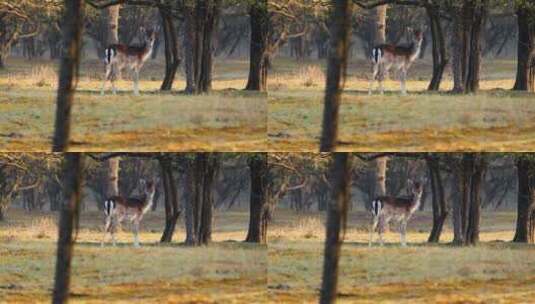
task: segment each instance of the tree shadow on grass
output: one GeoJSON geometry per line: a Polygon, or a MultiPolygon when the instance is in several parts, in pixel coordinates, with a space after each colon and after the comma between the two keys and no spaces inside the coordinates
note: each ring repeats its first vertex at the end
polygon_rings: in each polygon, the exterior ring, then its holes
{"type": "Polygon", "coordinates": [[[230,88],[226,88],[228,89],[213,90],[209,93],[199,94],[192,94],[188,93],[184,90],[172,90],[168,91],[154,90],[141,90],[139,96],[134,95],[133,90],[118,90],[115,95],[110,91],[112,90],[107,90],[103,96],[100,94],[100,90],[82,89],[78,89],[75,94],[80,94],[94,96],[100,96],[104,98],[111,96],[129,96],[133,97],[154,96],[202,96],[212,96],[235,97],[260,98],[267,98],[267,93],[265,92],[252,91],[240,89],[230,88]]]}
{"type": "MultiPolygon", "coordinates": [[[[255,250],[267,248],[266,244],[249,243],[241,241],[231,240],[224,240],[226,241],[212,242],[206,246],[199,246],[202,247],[222,248],[231,249],[236,249],[255,250]]],[[[172,242],[168,243],[154,242],[141,242],[140,248],[147,248],[145,247],[154,248],[158,247],[161,248],[195,248],[192,246],[186,245],[185,242],[172,242]]],[[[117,242],[115,247],[113,246],[111,242],[107,242],[103,248],[135,248],[133,242],[117,242]]],[[[95,247],[100,248],[102,247],[100,242],[94,242],[84,241],[82,242],[76,242],[76,246],[87,247],[95,247]]]]}

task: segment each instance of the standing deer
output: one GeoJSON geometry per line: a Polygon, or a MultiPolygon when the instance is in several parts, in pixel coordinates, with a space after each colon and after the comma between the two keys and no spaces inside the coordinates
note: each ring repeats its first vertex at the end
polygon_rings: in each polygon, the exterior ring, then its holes
{"type": "Polygon", "coordinates": [[[130,197],[126,198],[121,196],[113,196],[107,199],[104,204],[104,211],[106,216],[104,234],[101,246],[105,245],[107,234],[111,235],[113,246],[115,246],[115,236],[116,226],[121,224],[126,216],[130,216],[130,220],[133,224],[134,242],[134,247],[139,247],[139,226],[144,214],[149,211],[152,205],[155,192],[156,182],[141,180],[140,183],[142,190],[142,195],[139,197],[130,197]]]}
{"type": "Polygon", "coordinates": [[[384,87],[383,82],[385,77],[388,73],[392,65],[396,65],[400,74],[401,90],[402,95],[406,95],[406,81],[407,71],[415,60],[419,56],[423,40],[423,32],[419,31],[414,31],[411,44],[407,45],[382,44],[374,47],[372,51],[373,74],[370,80],[368,94],[372,95],[372,87],[375,80],[378,80],[380,93],[384,95],[384,87]]]}
{"type": "Polygon", "coordinates": [[[126,66],[130,68],[133,72],[133,83],[134,93],[137,97],[139,94],[139,74],[140,70],[146,61],[150,57],[153,50],[156,37],[157,30],[146,31],[143,27],[139,30],[144,41],[143,45],[138,45],[112,44],[105,49],[105,60],[106,68],[105,77],[101,89],[101,95],[104,95],[105,88],[107,81],[111,82],[113,94],[116,94],[115,80],[118,73],[120,71],[126,66]]]}
{"type": "Polygon", "coordinates": [[[421,198],[423,191],[423,183],[411,181],[409,178],[408,183],[409,195],[404,197],[382,196],[375,198],[372,202],[372,212],[373,218],[369,233],[369,246],[371,246],[373,241],[373,232],[377,229],[381,246],[383,245],[383,233],[385,228],[393,217],[400,222],[400,241],[402,246],[406,246],[406,231],[407,223],[415,211],[419,208],[421,198]]]}

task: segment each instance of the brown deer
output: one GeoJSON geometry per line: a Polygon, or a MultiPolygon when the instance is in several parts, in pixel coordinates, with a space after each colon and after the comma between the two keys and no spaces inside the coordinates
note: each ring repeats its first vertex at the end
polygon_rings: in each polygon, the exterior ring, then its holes
{"type": "Polygon", "coordinates": [[[424,182],[423,183],[411,181],[409,178],[408,183],[409,195],[404,197],[384,196],[376,197],[372,202],[372,212],[373,218],[369,233],[369,246],[371,246],[373,241],[373,232],[377,229],[381,246],[383,245],[383,233],[390,220],[394,219],[400,222],[400,241],[402,246],[406,246],[406,231],[407,223],[415,211],[419,208],[422,195],[424,182]]]}
{"type": "Polygon", "coordinates": [[[140,30],[141,35],[144,41],[144,44],[138,45],[112,44],[105,49],[105,60],[106,68],[105,77],[101,89],[101,95],[104,95],[105,87],[107,82],[111,81],[112,90],[113,94],[116,94],[115,82],[118,72],[122,70],[125,66],[130,68],[133,72],[133,86],[135,96],[139,95],[139,74],[140,70],[152,53],[158,29],[147,31],[142,27],[140,30]]]}
{"type": "Polygon", "coordinates": [[[128,216],[130,216],[130,220],[133,224],[134,242],[134,247],[139,247],[139,225],[145,213],[149,211],[152,205],[157,182],[141,180],[140,183],[142,190],[142,195],[138,197],[131,197],[113,196],[108,198],[104,203],[104,211],[106,216],[104,234],[101,246],[104,246],[107,236],[111,235],[113,246],[116,246],[115,235],[117,227],[128,216]]]}
{"type": "Polygon", "coordinates": [[[406,84],[407,71],[415,60],[419,56],[423,40],[423,32],[419,31],[414,31],[412,37],[412,42],[408,45],[383,44],[375,46],[372,50],[373,73],[370,81],[368,94],[372,95],[372,87],[375,80],[378,80],[380,93],[384,95],[384,87],[383,82],[385,77],[388,73],[392,65],[396,65],[400,74],[401,90],[402,95],[407,95],[406,84]]]}

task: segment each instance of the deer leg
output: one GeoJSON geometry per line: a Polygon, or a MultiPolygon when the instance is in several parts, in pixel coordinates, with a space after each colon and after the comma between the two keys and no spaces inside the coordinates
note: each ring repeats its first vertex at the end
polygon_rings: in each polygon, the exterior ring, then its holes
{"type": "Polygon", "coordinates": [[[387,223],[385,218],[384,217],[380,217],[379,219],[379,223],[378,232],[379,236],[380,246],[384,246],[383,234],[385,225],[387,223]]]}
{"type": "Polygon", "coordinates": [[[379,222],[378,217],[374,216],[372,220],[371,227],[370,225],[369,238],[369,247],[371,247],[373,242],[373,236],[375,229],[376,229],[379,222]]]}
{"type": "Polygon", "coordinates": [[[107,64],[106,67],[105,75],[101,88],[101,95],[104,96],[105,92],[105,87],[106,83],[109,79],[111,74],[111,64],[107,64]]]}
{"type": "Polygon", "coordinates": [[[111,221],[111,216],[110,216],[106,217],[104,232],[103,238],[101,242],[101,247],[105,247],[104,246],[106,242],[107,235],[110,234],[110,230],[112,222],[111,221]]]}
{"type": "Polygon", "coordinates": [[[405,68],[402,68],[401,71],[401,94],[403,95],[407,95],[406,86],[406,78],[407,72],[405,68]]]}
{"type": "Polygon", "coordinates": [[[134,220],[134,225],[133,229],[134,235],[134,246],[136,247],[140,247],[139,240],[139,225],[140,223],[138,219],[134,220]]]}
{"type": "Polygon", "coordinates": [[[138,68],[134,68],[134,95],[139,96],[139,70],[138,68]]]}
{"type": "Polygon", "coordinates": [[[377,63],[373,65],[372,76],[370,80],[369,81],[369,86],[368,95],[372,95],[373,84],[375,81],[377,77],[379,70],[379,64],[377,63]]]}
{"type": "Polygon", "coordinates": [[[384,63],[380,65],[379,70],[378,76],[379,90],[381,95],[384,95],[384,84],[385,74],[387,71],[385,64],[384,63]]]}
{"type": "Polygon", "coordinates": [[[400,237],[401,245],[404,247],[406,247],[406,230],[407,222],[406,220],[402,220],[400,226],[400,237]]]}

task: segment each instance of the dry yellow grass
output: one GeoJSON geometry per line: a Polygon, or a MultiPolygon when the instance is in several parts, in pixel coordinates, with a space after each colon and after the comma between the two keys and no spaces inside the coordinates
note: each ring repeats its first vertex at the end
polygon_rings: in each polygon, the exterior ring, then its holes
{"type": "MultiPolygon", "coordinates": [[[[127,72],[123,74],[125,79],[118,82],[119,95],[113,96],[110,92],[104,97],[100,96],[102,64],[93,60],[88,60],[83,63],[73,110],[72,151],[206,151],[254,151],[265,150],[266,138],[266,95],[242,91],[246,81],[247,73],[246,61],[222,60],[217,63],[212,93],[208,95],[188,96],[175,91],[171,93],[159,93],[163,68],[161,61],[149,62],[144,68],[140,82],[141,96],[132,96],[132,83],[127,72]]],[[[47,61],[29,62],[17,59],[8,61],[8,69],[0,72],[0,146],[6,151],[50,151],[55,111],[55,92],[57,80],[56,66],[47,61]]],[[[185,85],[183,78],[179,74],[173,88],[180,91],[185,85]]]]}

